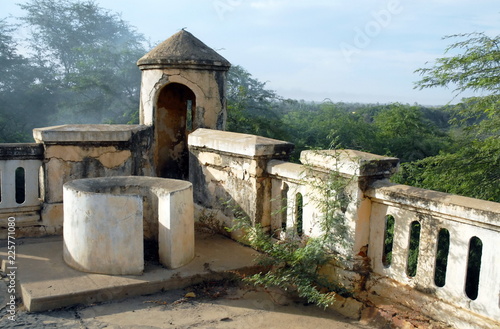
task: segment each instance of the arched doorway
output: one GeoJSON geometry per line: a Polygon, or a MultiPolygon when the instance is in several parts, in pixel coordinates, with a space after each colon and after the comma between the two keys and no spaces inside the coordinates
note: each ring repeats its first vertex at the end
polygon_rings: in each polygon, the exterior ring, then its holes
{"type": "Polygon", "coordinates": [[[194,112],[196,108],[196,100],[194,92],[184,85],[177,83],[171,83],[162,88],[159,94],[156,105],[155,134],[156,147],[155,156],[156,173],[158,177],[181,179],[187,180],[189,171],[189,155],[187,141],[187,135],[194,129],[193,124],[194,112]]]}

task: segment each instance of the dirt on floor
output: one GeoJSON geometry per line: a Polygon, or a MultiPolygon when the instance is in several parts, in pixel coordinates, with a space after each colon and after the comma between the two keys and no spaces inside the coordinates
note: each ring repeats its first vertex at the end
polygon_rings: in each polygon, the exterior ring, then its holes
{"type": "MultiPolygon", "coordinates": [[[[4,306],[0,311],[0,328],[110,328],[114,329],[129,328],[139,329],[154,328],[216,328],[255,329],[260,328],[275,329],[314,328],[343,328],[347,329],[368,328],[355,321],[347,319],[331,311],[326,311],[317,307],[292,298],[277,290],[271,290],[246,286],[234,281],[208,282],[182,289],[167,291],[151,295],[131,298],[119,301],[85,306],[79,306],[38,313],[29,313],[24,310],[22,305],[18,305],[14,322],[4,306]]],[[[6,290],[2,289],[1,294],[5,302],[6,290]]]]}

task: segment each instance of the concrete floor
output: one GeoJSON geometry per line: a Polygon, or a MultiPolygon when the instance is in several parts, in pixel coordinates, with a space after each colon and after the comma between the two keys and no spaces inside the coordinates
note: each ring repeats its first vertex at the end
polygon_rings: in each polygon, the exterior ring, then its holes
{"type": "Polygon", "coordinates": [[[210,282],[189,287],[161,292],[151,295],[134,297],[112,302],[98,303],[87,306],[82,305],[43,312],[29,313],[22,310],[18,310],[14,321],[9,320],[6,309],[0,309],[0,328],[4,329],[13,328],[39,329],[44,328],[86,329],[158,329],[162,328],[177,329],[190,329],[194,328],[205,329],[294,329],[315,328],[344,329],[365,329],[374,327],[362,326],[356,321],[347,319],[333,312],[323,310],[312,305],[306,305],[302,302],[291,300],[278,291],[272,291],[228,284],[226,280],[221,282],[210,282]],[[194,293],[195,297],[188,298],[184,296],[194,293]]]}
{"type": "Polygon", "coordinates": [[[9,273],[8,267],[16,267],[16,291],[21,294],[23,304],[18,302],[13,319],[6,303],[10,297],[8,290],[9,280],[6,276],[0,282],[0,328],[114,328],[118,329],[185,328],[253,328],[282,329],[305,328],[343,328],[348,329],[369,328],[335,313],[293,300],[279,291],[237,285],[227,278],[231,271],[251,272],[255,267],[256,252],[222,236],[203,233],[196,236],[196,257],[191,263],[177,270],[168,270],[150,260],[146,261],[145,273],[141,276],[117,276],[83,273],[68,267],[62,259],[62,238],[22,239],[16,241],[16,262],[12,265],[7,262],[7,247],[0,245],[0,256],[3,260],[2,272],[9,273]]]}
{"type": "Polygon", "coordinates": [[[220,279],[231,271],[248,269],[254,266],[255,251],[229,239],[221,236],[202,233],[196,236],[196,255],[194,260],[184,267],[174,270],[169,270],[152,261],[146,261],[144,274],[140,276],[116,276],[78,272],[65,264],[62,257],[63,242],[61,238],[20,239],[15,242],[16,259],[14,264],[8,264],[7,259],[7,246],[0,248],[0,258],[2,258],[2,272],[7,273],[14,269],[16,282],[16,292],[23,302],[28,311],[33,312],[50,310],[80,304],[87,305],[98,302],[105,302],[122,299],[127,297],[151,294],[162,291],[182,288],[206,280],[220,279]]]}

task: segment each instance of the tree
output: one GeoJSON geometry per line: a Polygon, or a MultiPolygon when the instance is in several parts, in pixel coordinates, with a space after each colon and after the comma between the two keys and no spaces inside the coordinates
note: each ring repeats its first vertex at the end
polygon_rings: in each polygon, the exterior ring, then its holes
{"type": "Polygon", "coordinates": [[[465,39],[451,44],[446,50],[446,54],[456,51],[460,53],[448,57],[438,58],[432,67],[417,70],[423,77],[417,84],[417,88],[427,88],[454,85],[457,96],[466,91],[473,91],[484,95],[465,98],[455,108],[454,123],[462,129],[463,133],[459,140],[461,147],[453,152],[444,152],[438,155],[407,165],[399,181],[407,184],[475,197],[500,202],[500,47],[500,36],[490,37],[482,33],[471,33],[446,37],[465,39]]]}
{"type": "Polygon", "coordinates": [[[130,120],[131,114],[137,111],[139,102],[140,72],[134,63],[145,53],[143,37],[117,15],[99,7],[94,1],[42,0],[32,0],[19,6],[27,13],[21,19],[30,27],[31,35],[28,41],[30,49],[34,52],[32,60],[35,65],[49,73],[40,78],[44,85],[51,89],[52,95],[57,101],[52,117],[54,123],[75,123],[126,122],[130,120]]]}
{"type": "Polygon", "coordinates": [[[463,53],[448,57],[438,58],[432,67],[417,70],[423,77],[417,84],[418,88],[446,87],[453,85],[457,96],[466,91],[471,91],[484,94],[484,95],[462,99],[462,103],[456,107],[456,121],[466,125],[471,124],[468,130],[474,133],[477,137],[482,138],[492,136],[497,138],[500,131],[500,36],[490,37],[483,33],[470,33],[447,36],[446,39],[455,38],[467,38],[464,40],[456,42],[447,47],[445,53],[456,51],[463,51],[463,53]]]}
{"type": "Polygon", "coordinates": [[[231,67],[228,73],[227,94],[227,104],[228,110],[227,129],[231,131],[258,135],[280,139],[286,139],[287,134],[282,127],[281,120],[278,114],[275,110],[279,96],[273,91],[265,88],[266,83],[253,78],[250,73],[240,66],[236,65],[231,67]]]}
{"type": "Polygon", "coordinates": [[[376,137],[377,143],[376,148],[371,152],[393,156],[400,158],[402,162],[414,161],[438,154],[440,150],[446,147],[447,143],[445,137],[431,121],[424,118],[424,114],[418,106],[412,106],[395,103],[387,106],[374,116],[374,124],[376,128],[376,137]]]}
{"type": "Polygon", "coordinates": [[[21,142],[31,140],[31,130],[37,125],[43,124],[46,121],[40,109],[40,100],[46,98],[49,93],[41,84],[37,78],[41,72],[36,68],[31,65],[29,59],[17,53],[16,49],[17,44],[12,36],[12,32],[15,31],[15,27],[7,24],[4,20],[0,20],[0,142],[21,142]]]}
{"type": "Polygon", "coordinates": [[[330,101],[326,101],[320,104],[314,103],[310,103],[305,106],[301,103],[288,102],[297,107],[293,110],[288,110],[284,115],[282,121],[289,131],[293,131],[293,135],[290,140],[297,146],[293,158],[298,159],[301,151],[307,149],[312,149],[348,148],[366,151],[371,151],[373,146],[375,130],[369,121],[367,121],[362,112],[356,112],[359,104],[333,103],[330,101]]]}

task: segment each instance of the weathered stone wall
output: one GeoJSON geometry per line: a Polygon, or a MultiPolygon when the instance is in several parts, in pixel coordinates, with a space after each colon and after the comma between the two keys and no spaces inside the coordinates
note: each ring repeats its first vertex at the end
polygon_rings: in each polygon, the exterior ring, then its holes
{"type": "Polygon", "coordinates": [[[156,116],[156,103],[159,93],[164,86],[171,83],[178,83],[187,87],[193,92],[196,97],[196,103],[195,116],[193,119],[193,130],[199,128],[207,128],[221,130],[225,130],[226,114],[225,85],[226,71],[217,71],[190,69],[179,69],[171,68],[169,69],[143,70],[142,75],[140,111],[140,123],[146,125],[154,125],[156,116]]]}
{"type": "Polygon", "coordinates": [[[235,211],[241,211],[243,216],[247,217],[254,222],[259,222],[265,227],[270,227],[270,205],[271,187],[270,180],[265,170],[268,161],[274,158],[281,159],[287,159],[294,145],[289,143],[256,136],[204,129],[200,129],[189,135],[190,165],[190,180],[193,184],[194,190],[194,200],[200,210],[208,211],[226,226],[231,226],[235,211]]]}
{"type": "Polygon", "coordinates": [[[35,129],[34,134],[35,140],[43,145],[45,150],[43,169],[41,176],[41,194],[43,203],[41,213],[43,226],[50,228],[50,234],[61,234],[63,219],[63,184],[74,179],[85,178],[134,175],[147,176],[153,175],[150,150],[151,140],[151,127],[136,125],[65,125],[61,126],[35,129]]]}

